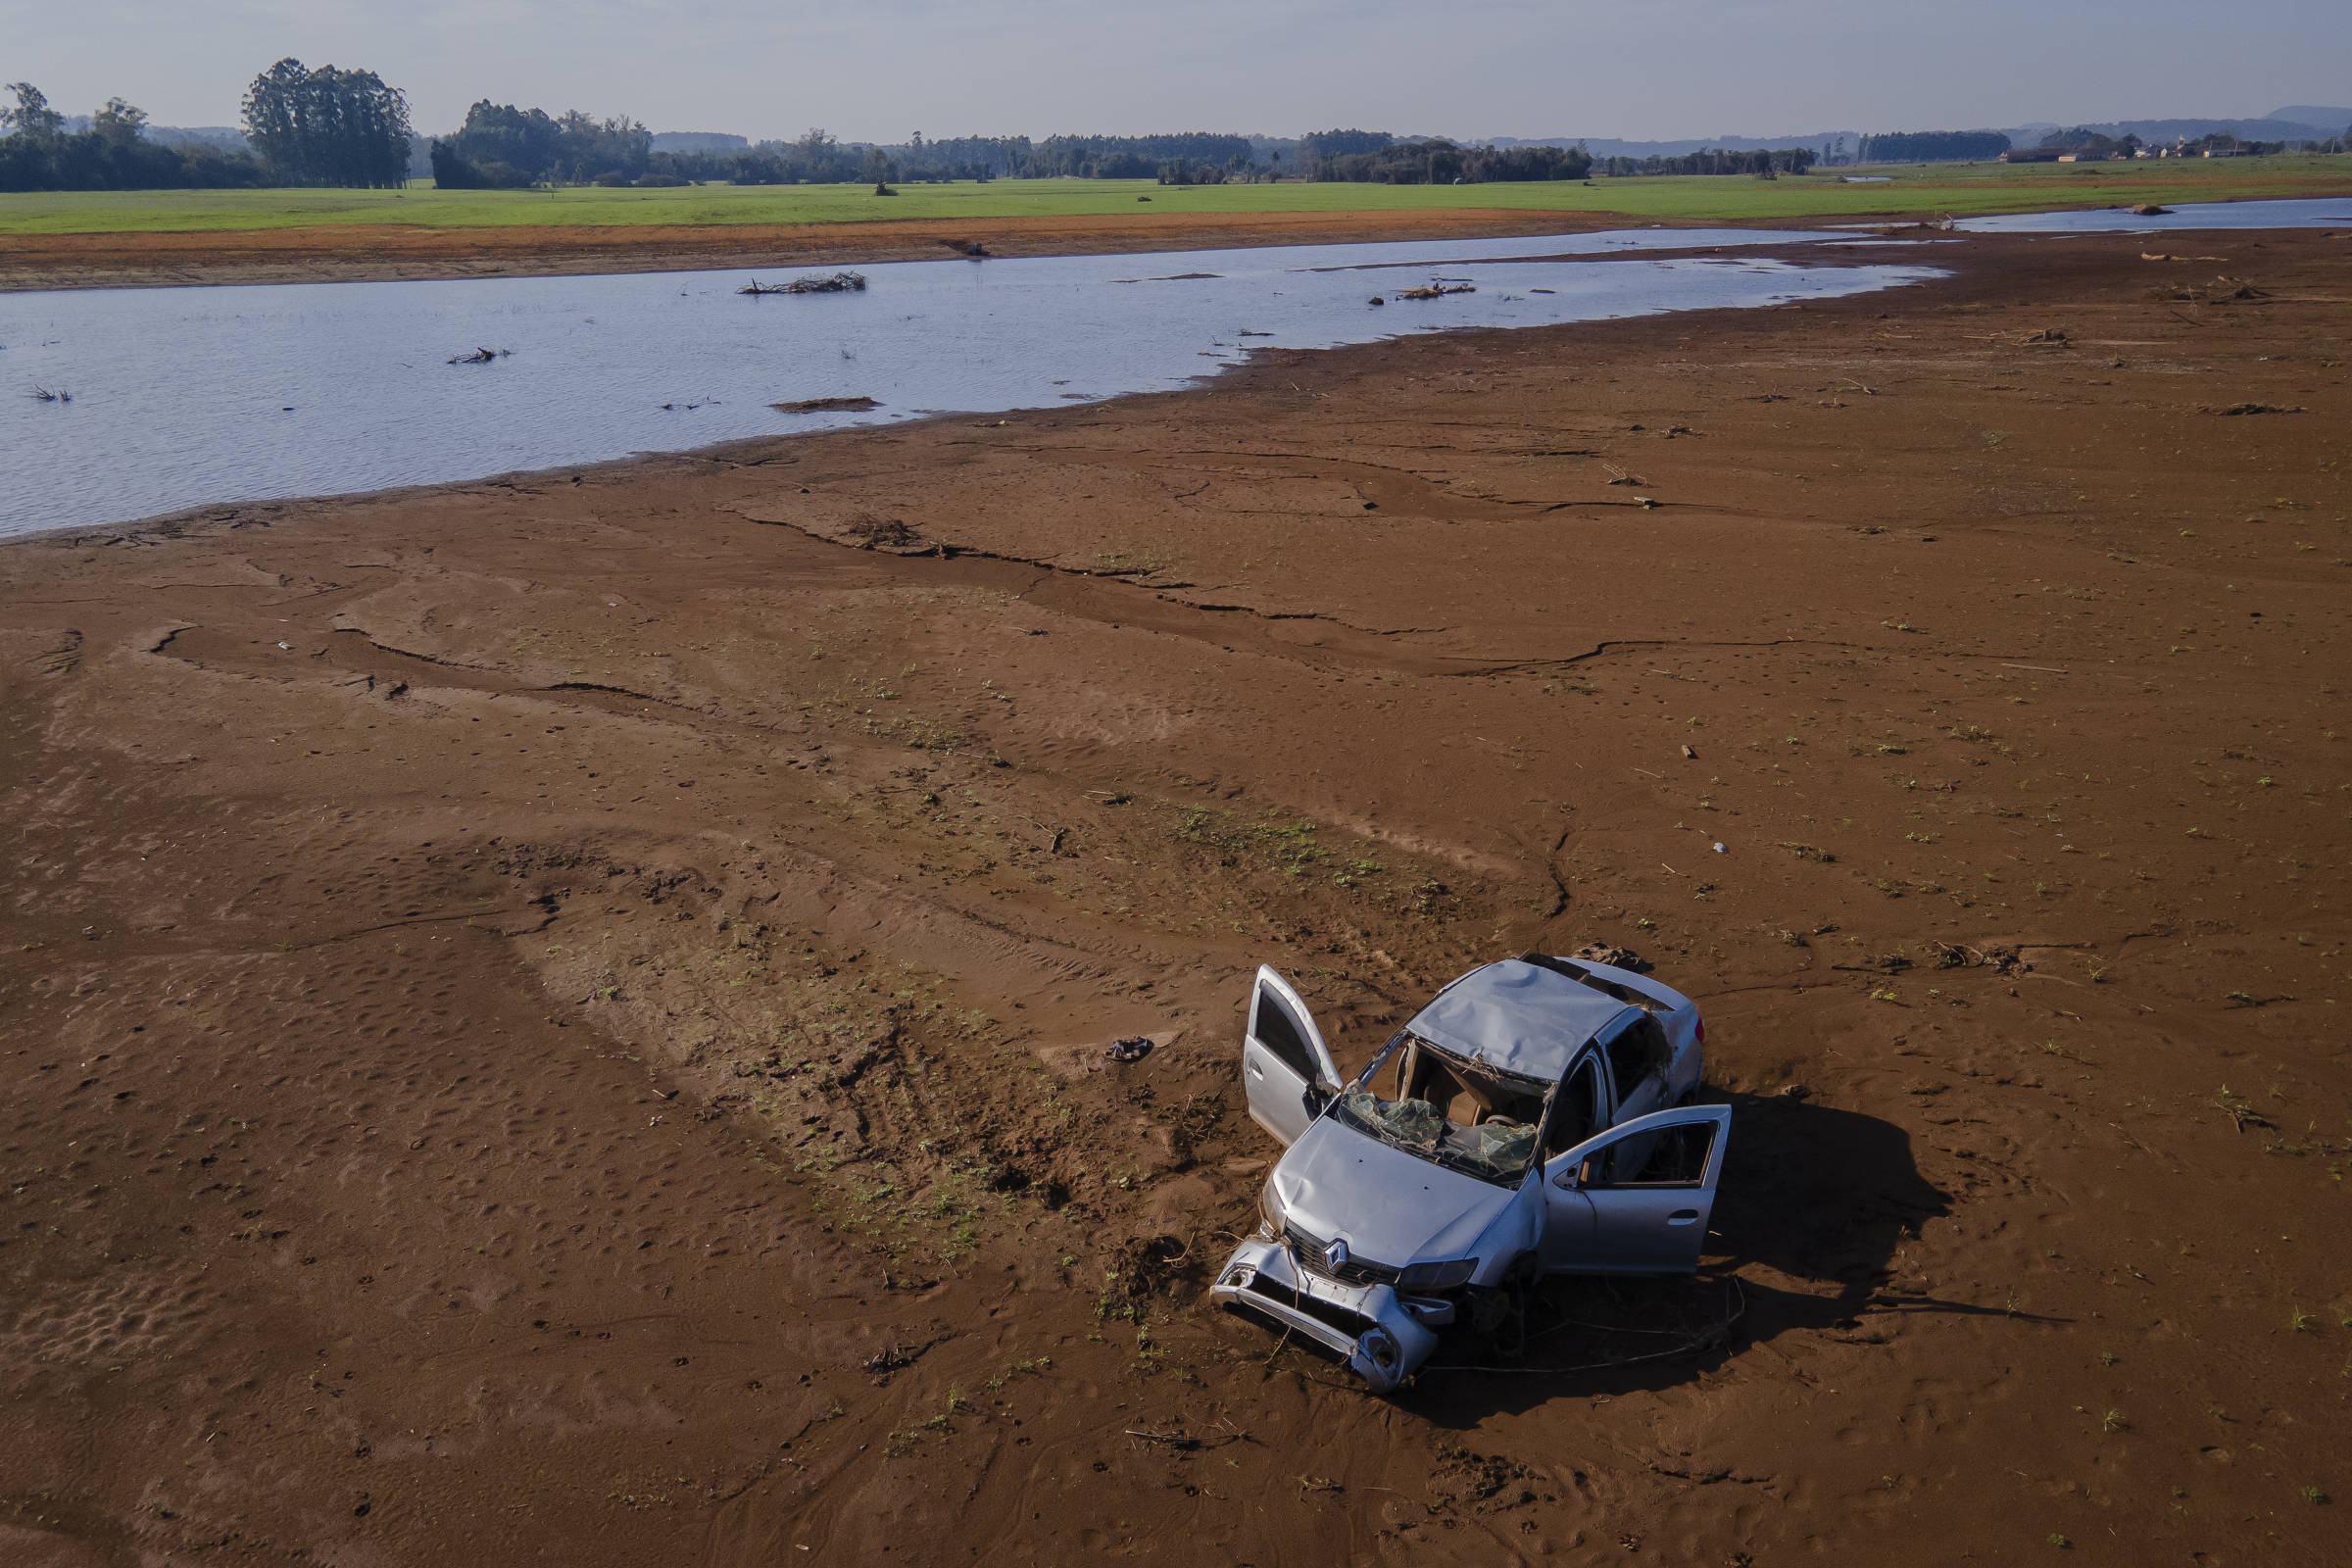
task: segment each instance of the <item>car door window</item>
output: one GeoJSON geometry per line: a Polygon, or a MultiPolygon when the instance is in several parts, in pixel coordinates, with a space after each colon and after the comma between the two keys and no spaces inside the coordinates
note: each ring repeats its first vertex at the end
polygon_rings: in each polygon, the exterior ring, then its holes
{"type": "Polygon", "coordinates": [[[1588,1189],[1657,1188],[1695,1188],[1702,1185],[1720,1125],[1709,1121],[1667,1128],[1643,1140],[1648,1146],[1640,1168],[1623,1175],[1602,1169],[1611,1154],[1626,1152],[1620,1148],[1605,1150],[1586,1163],[1579,1185],[1588,1189]]]}
{"type": "Polygon", "coordinates": [[[1555,1105],[1551,1127],[1545,1141],[1547,1155],[1565,1152],[1601,1131],[1602,1108],[1598,1057],[1589,1053],[1575,1062],[1555,1105]]]}
{"type": "Polygon", "coordinates": [[[1315,1084],[1321,1076],[1314,1054],[1287,1009],[1268,987],[1257,988],[1250,1035],[1307,1084],[1315,1084]]]}
{"type": "Polygon", "coordinates": [[[1621,1099],[1630,1099],[1637,1087],[1646,1078],[1663,1070],[1670,1054],[1663,1033],[1655,1019],[1645,1014],[1629,1023],[1610,1040],[1606,1048],[1612,1071],[1621,1099]]]}

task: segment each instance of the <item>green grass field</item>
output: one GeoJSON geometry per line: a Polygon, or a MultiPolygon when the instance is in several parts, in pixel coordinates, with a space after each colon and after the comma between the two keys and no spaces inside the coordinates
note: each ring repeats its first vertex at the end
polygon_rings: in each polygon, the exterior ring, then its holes
{"type": "Polygon", "coordinates": [[[904,187],[897,198],[878,198],[864,185],[631,189],[575,188],[553,191],[441,191],[425,183],[401,192],[318,190],[0,193],[0,233],[197,232],[382,223],[441,228],[533,225],[775,224],[911,219],[977,222],[1008,217],[1075,217],[1150,211],[1155,214],[1502,210],[1690,220],[1785,220],[1943,212],[1958,215],[2124,204],[2352,194],[2352,156],[2287,155],[2261,159],[2078,165],[1892,166],[1858,172],[1892,175],[1892,184],[1848,185],[1830,173],[1764,181],[1748,176],[1687,176],[1449,186],[1304,183],[1164,187],[1146,181],[1019,180],[904,187]]]}

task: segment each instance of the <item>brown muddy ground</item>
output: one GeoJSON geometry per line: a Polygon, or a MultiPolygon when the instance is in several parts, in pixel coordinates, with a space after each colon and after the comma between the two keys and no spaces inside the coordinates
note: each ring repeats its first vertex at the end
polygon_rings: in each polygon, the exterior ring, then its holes
{"type": "Polygon", "coordinates": [[[981,242],[999,256],[1126,253],[1286,244],[1398,241],[1561,233],[1633,226],[1699,226],[1612,215],[1468,209],[1431,212],[1181,213],[988,219],[976,229],[957,220],[907,220],[770,225],[676,224],[435,228],[395,224],[354,224],[225,231],[0,235],[0,290],[531,275],[855,265],[942,258],[951,254],[944,242],[981,242]]]}
{"type": "Polygon", "coordinates": [[[2352,1354],[2345,997],[2351,241],[2246,233],[2165,238],[2198,263],[2143,260],[2140,238],[1969,240],[1950,281],[1842,302],[1274,355],[1202,390],[330,503],[251,507],[0,550],[0,793],[12,841],[0,971],[0,1556],[14,1563],[861,1562],[2342,1562],[2352,1354]],[[1737,1106],[1727,1186],[1697,1281],[1558,1287],[1519,1349],[1473,1344],[1391,1401],[1200,1300],[1274,1152],[1241,1108],[1238,1004],[1260,959],[1293,975],[1350,1062],[1469,963],[1595,940],[1637,948],[1706,1009],[1710,1091],[1737,1106]],[[1159,1048],[1118,1067],[1103,1043],[1142,1032],[1159,1048]]]}

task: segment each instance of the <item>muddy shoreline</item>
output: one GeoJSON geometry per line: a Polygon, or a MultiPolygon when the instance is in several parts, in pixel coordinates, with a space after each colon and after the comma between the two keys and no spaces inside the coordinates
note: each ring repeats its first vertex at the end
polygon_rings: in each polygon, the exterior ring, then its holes
{"type": "Polygon", "coordinates": [[[1148,253],[1233,247],[1554,234],[1625,227],[1699,226],[1577,213],[1550,217],[1510,210],[1425,213],[1170,214],[1133,217],[994,219],[975,227],[952,220],[761,225],[540,226],[467,229],[380,224],[236,231],[0,235],[0,292],[45,289],[598,274],[615,272],[832,267],[953,258],[949,242],[981,241],[998,257],[1148,253]]]}
{"type": "Polygon", "coordinates": [[[2335,1254],[2352,1146],[2339,1011],[2352,879],[2343,864],[2348,246],[2311,234],[2166,235],[2167,263],[2141,237],[1977,238],[1936,255],[1952,277],[1849,300],[1267,354],[1199,389],[978,419],[966,416],[337,501],[260,504],[0,547],[0,795],[15,832],[0,961],[0,1156],[16,1223],[0,1231],[0,1544],[35,1561],[519,1558],[935,1562],[1147,1549],[1169,1561],[1715,1561],[1906,1554],[2015,1561],[2067,1544],[2264,1563],[2323,1560],[2338,1533],[2347,1297],[2335,1254]],[[1592,940],[1638,949],[1706,1012],[1710,1094],[1734,1105],[1730,1164],[1698,1279],[1558,1286],[1507,1345],[1386,1402],[1200,1302],[1272,1155],[1235,1082],[1239,1001],[1256,962],[1290,973],[1348,1065],[1468,963],[1592,940]]]}

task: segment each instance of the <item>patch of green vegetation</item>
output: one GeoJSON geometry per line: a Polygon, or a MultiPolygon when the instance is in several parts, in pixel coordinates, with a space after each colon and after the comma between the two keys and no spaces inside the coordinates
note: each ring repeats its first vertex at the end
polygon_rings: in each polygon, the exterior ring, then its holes
{"type": "Polygon", "coordinates": [[[2352,193],[2352,158],[2295,154],[2243,160],[2081,165],[1924,165],[1880,167],[1890,183],[1843,184],[1844,170],[1764,181],[1746,175],[1655,177],[1446,186],[1298,182],[1173,187],[1149,181],[1040,179],[905,186],[896,199],[878,203],[867,184],[755,187],[712,185],[643,189],[587,187],[514,191],[443,191],[422,180],[402,191],[285,189],[246,191],[44,192],[0,194],[0,234],[224,231],[361,224],[446,228],[528,226],[772,225],[905,220],[976,220],[1134,214],[1146,194],[1155,220],[1197,213],[1527,212],[1700,221],[1984,213],[2352,193]]]}
{"type": "MultiPolygon", "coordinates": [[[[1180,840],[1220,851],[1228,858],[1264,863],[1293,876],[1302,876],[1310,866],[1330,858],[1332,853],[1317,841],[1317,823],[1271,814],[1250,821],[1234,813],[1205,807],[1189,807],[1172,830],[1180,840]]],[[[1380,869],[1377,862],[1362,858],[1349,864],[1370,868],[1361,874],[1370,875],[1380,869]]]]}

